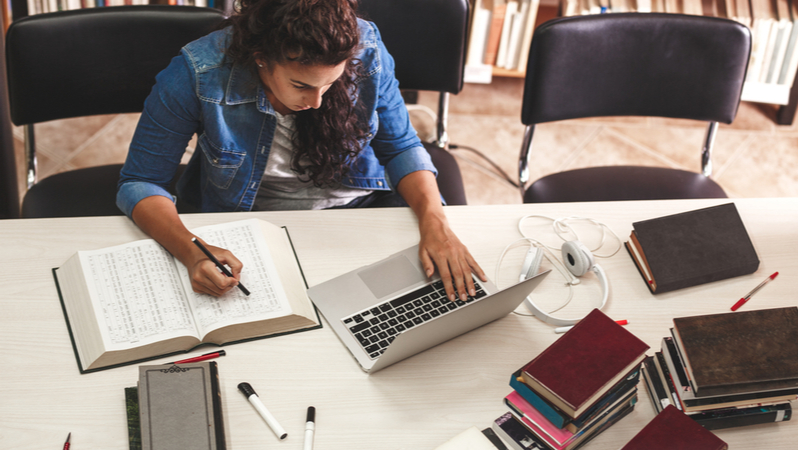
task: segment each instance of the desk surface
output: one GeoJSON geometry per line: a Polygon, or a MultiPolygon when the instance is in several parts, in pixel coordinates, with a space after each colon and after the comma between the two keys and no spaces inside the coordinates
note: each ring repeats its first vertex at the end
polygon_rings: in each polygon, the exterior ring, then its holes
{"type": "MultiPolygon", "coordinates": [[[[230,346],[219,362],[227,438],[230,449],[301,449],[306,406],[317,406],[316,449],[432,449],[470,426],[487,427],[506,410],[501,399],[510,392],[508,376],[557,339],[552,327],[528,316],[513,314],[370,376],[364,374],[327,326],[318,330],[230,346]],[[249,381],[290,436],[280,443],[236,388],[240,381],[249,381]]],[[[4,363],[0,378],[0,449],[59,449],[70,431],[74,450],[128,448],[123,389],[136,383],[136,365],[85,375],[79,374],[50,272],[79,250],[101,248],[145,237],[124,217],[0,221],[2,292],[0,296],[0,347],[4,363]]],[[[798,240],[797,199],[744,199],[735,201],[760,258],[760,268],[754,274],[655,296],[649,293],[624,248],[611,258],[597,259],[610,278],[611,296],[605,311],[611,318],[631,320],[627,328],[651,346],[650,354],[659,349],[674,317],[723,312],[775,270],[781,275],[744,306],[742,310],[798,305],[798,240]]],[[[202,214],[183,217],[189,227],[253,217],[288,226],[310,286],[418,243],[416,220],[408,209],[253,213],[202,214]]],[[[712,205],[720,200],[451,207],[445,209],[452,226],[490,277],[504,287],[516,278],[526,248],[512,245],[495,278],[495,268],[504,248],[520,237],[516,224],[523,215],[536,214],[554,217],[583,216],[605,223],[625,241],[635,221],[712,205]]],[[[732,448],[798,449],[798,419],[789,422],[715,431],[732,448]]],[[[639,403],[633,412],[587,445],[586,450],[619,448],[655,416],[644,385],[640,384],[639,403]]],[[[587,275],[562,317],[584,314],[600,302],[599,283],[587,275]]],[[[567,294],[557,273],[535,291],[539,301],[559,303],[567,294]]],[[[525,233],[554,245],[560,245],[544,218],[526,220],[525,233]]],[[[599,236],[591,229],[579,227],[588,246],[599,236]]],[[[610,241],[597,254],[610,253],[615,245],[610,241]]]]}

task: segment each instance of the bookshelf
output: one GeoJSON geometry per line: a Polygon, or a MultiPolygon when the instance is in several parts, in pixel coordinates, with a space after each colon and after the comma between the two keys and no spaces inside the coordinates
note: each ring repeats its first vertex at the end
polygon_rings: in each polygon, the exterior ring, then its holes
{"type": "MultiPolygon", "coordinates": [[[[555,17],[606,12],[660,12],[704,15],[730,18],[750,27],[753,41],[753,49],[741,100],[746,101],[781,105],[776,119],[779,125],[791,125],[797,110],[798,12],[796,0],[565,0],[532,0],[531,5],[539,3],[536,9],[527,11],[534,16],[534,28],[555,17]]],[[[524,66],[529,46],[524,40],[532,31],[517,32],[516,37],[524,41],[516,44],[520,50],[515,63],[497,63],[503,46],[514,48],[514,44],[504,43],[503,39],[513,39],[512,26],[508,26],[509,8],[519,12],[519,5],[528,0],[471,0],[472,15],[465,82],[491,83],[492,77],[525,78],[524,66]]]]}
{"type": "Polygon", "coordinates": [[[3,31],[5,32],[13,20],[36,14],[96,7],[108,7],[128,5],[137,5],[160,4],[182,5],[214,8],[229,12],[231,7],[231,0],[2,0],[2,11],[3,31]]]}

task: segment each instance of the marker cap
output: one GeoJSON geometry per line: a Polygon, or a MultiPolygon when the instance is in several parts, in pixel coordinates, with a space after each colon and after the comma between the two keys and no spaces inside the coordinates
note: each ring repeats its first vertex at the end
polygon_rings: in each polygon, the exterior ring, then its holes
{"type": "Polygon", "coordinates": [[[314,422],[315,420],[315,407],[311,406],[307,408],[307,422],[314,422]]]}
{"type": "Polygon", "coordinates": [[[248,398],[253,395],[257,395],[256,393],[250,384],[246,382],[243,382],[238,385],[238,389],[248,398]]]}

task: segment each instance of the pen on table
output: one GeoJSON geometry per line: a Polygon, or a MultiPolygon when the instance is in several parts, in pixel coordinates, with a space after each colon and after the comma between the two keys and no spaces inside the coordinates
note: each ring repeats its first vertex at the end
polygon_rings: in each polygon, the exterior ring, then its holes
{"type": "Polygon", "coordinates": [[[71,432],[69,433],[64,445],[63,450],[67,450],[70,448],[70,444],[71,432]]]}
{"type": "Polygon", "coordinates": [[[283,428],[271,414],[260,400],[258,396],[250,384],[246,382],[243,382],[238,385],[239,390],[243,393],[250,403],[254,406],[257,411],[280,440],[285,439],[288,435],[283,428]]]}
{"type": "Polygon", "coordinates": [[[182,364],[189,363],[198,362],[219,357],[224,356],[226,354],[225,350],[221,350],[212,352],[201,355],[194,357],[172,362],[164,363],[167,364],[182,364]]]}
{"type": "MultiPolygon", "coordinates": [[[[219,261],[211,253],[198,239],[193,237],[192,242],[214,263],[225,275],[229,277],[233,277],[233,274],[219,261]]],[[[246,295],[249,296],[250,292],[240,283],[236,286],[246,295]]]]}
{"type": "Polygon", "coordinates": [[[752,290],[739,300],[731,307],[731,311],[736,311],[745,303],[759,290],[763,287],[769,282],[773,280],[778,274],[778,272],[773,273],[773,274],[763,281],[752,290]]]}
{"type": "MultiPolygon", "coordinates": [[[[564,333],[573,327],[574,325],[572,326],[558,327],[554,329],[555,333],[560,334],[560,333],[564,333]]],[[[616,323],[620,325],[624,325],[628,324],[628,320],[622,319],[624,320],[619,320],[615,321],[616,323]]]]}
{"type": "Polygon", "coordinates": [[[307,417],[305,429],[304,442],[303,450],[313,450],[313,444],[315,429],[315,407],[311,406],[307,410],[307,417]]]}

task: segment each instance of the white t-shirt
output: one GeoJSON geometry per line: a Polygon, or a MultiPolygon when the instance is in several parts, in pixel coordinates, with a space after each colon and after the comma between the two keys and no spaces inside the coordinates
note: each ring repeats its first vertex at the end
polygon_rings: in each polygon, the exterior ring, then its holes
{"type": "Polygon", "coordinates": [[[318,188],[310,181],[302,181],[298,179],[298,175],[291,170],[291,161],[294,151],[291,137],[295,129],[295,115],[285,115],[275,112],[277,119],[277,123],[266,168],[254,203],[253,210],[298,210],[321,209],[348,204],[355,198],[370,194],[371,190],[350,188],[340,185],[318,188]]]}

